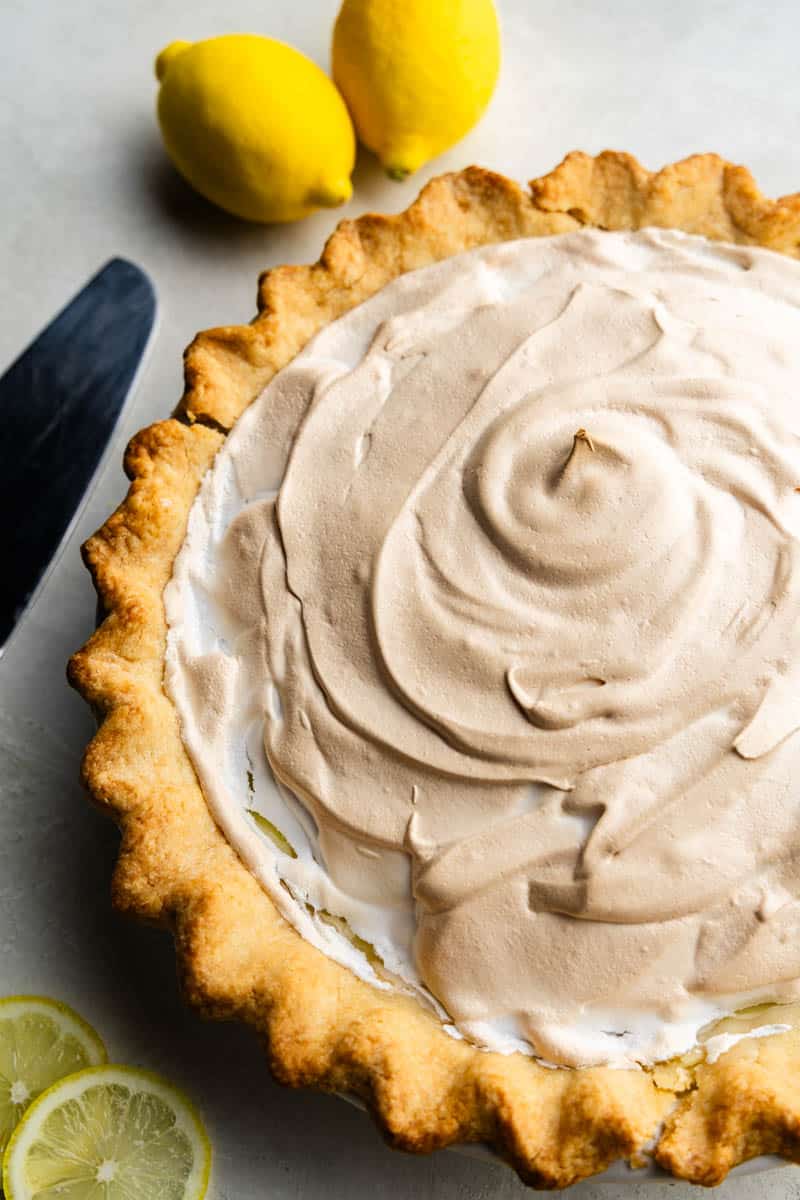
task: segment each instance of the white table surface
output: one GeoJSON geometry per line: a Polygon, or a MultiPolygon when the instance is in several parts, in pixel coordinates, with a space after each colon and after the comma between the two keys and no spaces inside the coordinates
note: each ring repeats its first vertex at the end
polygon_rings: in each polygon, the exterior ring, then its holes
{"type": "MultiPolygon", "coordinates": [[[[235,1027],[203,1024],[181,1007],[168,937],[112,915],[107,900],[117,836],[112,825],[89,809],[77,779],[80,751],[93,730],[90,715],[64,682],[64,661],[92,628],[93,596],[77,547],[122,496],[121,448],[137,427],[166,415],[181,391],[181,350],[199,327],[250,319],[258,270],[274,263],[314,259],[338,216],[324,212],[295,227],[265,228],[238,223],[196,198],[173,172],[162,150],[154,119],[153,55],[167,42],[239,30],[278,35],[325,64],[337,0],[3,0],[0,4],[0,370],[98,266],[115,253],[129,256],[150,271],[160,296],[160,323],[148,362],[86,511],[44,591],[0,664],[0,993],[46,992],[76,1005],[104,1034],[114,1059],[157,1069],[186,1087],[205,1113],[215,1150],[213,1195],[219,1200],[416,1197],[510,1200],[526,1193],[509,1170],[446,1153],[417,1159],[387,1151],[366,1117],[334,1098],[282,1090],[270,1080],[250,1034],[235,1027]]],[[[798,37],[800,16],[795,0],[543,0],[500,0],[506,55],[501,82],[487,118],[464,143],[403,186],[388,182],[367,155],[358,162],[355,199],[343,213],[404,207],[429,175],[475,161],[523,180],[550,169],[568,149],[628,148],[650,167],[708,148],[749,165],[766,192],[779,195],[800,186],[798,37]]],[[[729,1181],[716,1194],[726,1200],[774,1200],[800,1197],[800,1174],[789,1168],[766,1175],[729,1181]]],[[[578,1185],[575,1200],[696,1195],[684,1184],[578,1185]]]]}

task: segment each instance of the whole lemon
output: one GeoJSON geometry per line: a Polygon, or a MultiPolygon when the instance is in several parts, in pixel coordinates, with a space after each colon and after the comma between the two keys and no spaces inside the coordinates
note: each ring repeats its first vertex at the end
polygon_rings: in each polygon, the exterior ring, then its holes
{"type": "Polygon", "coordinates": [[[500,32],[493,0],[344,0],[335,24],[332,49],[333,76],[348,105],[361,141],[376,154],[391,177],[403,178],[454,144],[472,128],[487,106],[496,84],[500,61],[500,32]]]}
{"type": "Polygon", "coordinates": [[[239,217],[258,222],[285,222],[302,218],[321,206],[338,206],[352,196],[350,177],[355,161],[355,137],[346,107],[334,84],[320,68],[292,47],[262,36],[237,34],[217,37],[192,44],[178,40],[165,48],[156,59],[156,74],[161,84],[158,99],[158,117],[167,151],[178,170],[196,190],[218,206],[239,217]]]}

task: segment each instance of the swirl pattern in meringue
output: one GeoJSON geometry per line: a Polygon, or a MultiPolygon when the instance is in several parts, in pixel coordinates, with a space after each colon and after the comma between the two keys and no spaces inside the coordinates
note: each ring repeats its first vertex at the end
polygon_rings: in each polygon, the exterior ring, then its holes
{"type": "Polygon", "coordinates": [[[690,1047],[705,1021],[754,1000],[800,995],[800,431],[800,271],[788,260],[660,230],[636,234],[585,233],[485,248],[402,278],[318,336],[244,416],[205,482],[169,592],[168,681],[203,788],[224,830],[300,930],[335,956],[343,953],[305,907],[345,917],[395,974],[433,998],[462,1033],[490,1046],[520,1047],[562,1064],[649,1062],[690,1047]],[[286,862],[249,826],[234,782],[245,748],[271,817],[299,848],[286,862]]]}

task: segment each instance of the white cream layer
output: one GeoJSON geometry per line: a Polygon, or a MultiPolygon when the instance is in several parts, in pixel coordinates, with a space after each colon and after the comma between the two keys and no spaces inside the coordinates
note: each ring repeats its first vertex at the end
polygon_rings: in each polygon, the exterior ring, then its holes
{"type": "Polygon", "coordinates": [[[405,276],[320,334],[241,419],[204,482],[165,598],[169,624],[166,681],[209,804],[223,831],[282,911],[307,939],[378,987],[395,986],[323,914],[338,916],[459,1033],[493,1049],[531,1051],[554,1063],[631,1066],[689,1050],[709,1021],[757,1000],[796,998],[800,972],[798,831],[797,547],[800,474],[800,271],[789,259],[661,231],[636,234],[585,233],[488,247],[405,276]],[[257,826],[254,810],[282,831],[296,859],[257,826]],[[353,614],[368,606],[368,637],[353,614]],[[304,799],[275,782],[272,765],[304,799]],[[356,541],[360,557],[339,578],[356,541]]]}

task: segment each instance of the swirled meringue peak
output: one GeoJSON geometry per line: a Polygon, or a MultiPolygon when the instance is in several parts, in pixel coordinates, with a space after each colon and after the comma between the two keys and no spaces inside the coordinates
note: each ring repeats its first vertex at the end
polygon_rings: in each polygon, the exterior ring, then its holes
{"type": "Polygon", "coordinates": [[[167,684],[207,800],[221,828],[285,915],[307,939],[378,987],[414,989],[455,1035],[567,1065],[652,1063],[694,1047],[708,1023],[749,1004],[800,997],[800,271],[788,258],[666,231],[584,232],[482,248],[402,277],[319,334],[244,414],[204,481],[168,591],[167,684]]]}

